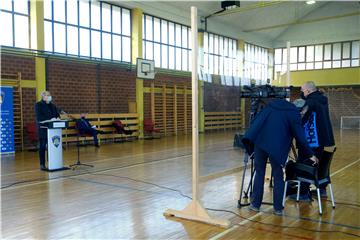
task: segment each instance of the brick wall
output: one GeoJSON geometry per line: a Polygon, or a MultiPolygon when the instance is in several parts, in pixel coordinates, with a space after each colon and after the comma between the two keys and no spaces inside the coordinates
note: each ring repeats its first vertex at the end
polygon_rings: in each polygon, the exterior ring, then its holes
{"type": "Polygon", "coordinates": [[[149,87],[151,86],[151,82],[154,82],[155,85],[161,85],[165,84],[167,86],[174,86],[172,85],[182,86],[186,85],[187,86],[191,86],[191,76],[180,76],[168,74],[161,73],[157,73],[154,80],[144,80],[144,87],[149,87]]]}
{"type": "Polygon", "coordinates": [[[54,103],[65,111],[71,113],[78,113],[82,112],[93,113],[97,113],[98,106],[96,86],[96,65],[92,64],[86,64],[71,62],[67,62],[55,60],[47,60],[47,88],[51,93],[54,99],[54,103]]]}
{"type": "Polygon", "coordinates": [[[47,62],[48,76],[48,88],[54,97],[54,102],[68,113],[78,113],[82,112],[93,113],[128,113],[128,101],[135,101],[136,96],[135,83],[135,73],[127,70],[121,66],[110,66],[98,64],[78,63],[55,60],[50,60],[47,62]]]}
{"type": "Polygon", "coordinates": [[[11,74],[15,74],[20,71],[22,75],[22,79],[31,80],[35,80],[35,60],[33,57],[17,56],[11,55],[1,54],[1,71],[2,73],[11,74]]]}
{"type": "Polygon", "coordinates": [[[128,101],[135,102],[136,100],[136,91],[135,72],[125,70],[124,68],[112,66],[100,66],[100,85],[101,89],[100,98],[101,99],[100,110],[101,113],[128,113],[128,101]]]}
{"type": "Polygon", "coordinates": [[[333,127],[336,128],[340,128],[340,124],[341,116],[360,116],[360,86],[355,87],[344,87],[336,88],[330,87],[322,89],[328,98],[330,115],[333,127]]]}

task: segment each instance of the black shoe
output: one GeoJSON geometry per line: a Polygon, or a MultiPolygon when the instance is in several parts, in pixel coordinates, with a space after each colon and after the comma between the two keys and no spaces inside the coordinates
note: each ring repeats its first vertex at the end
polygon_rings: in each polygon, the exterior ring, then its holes
{"type": "Polygon", "coordinates": [[[41,165],[40,168],[40,170],[45,171],[49,170],[44,166],[46,165],[41,165]]]}
{"type": "Polygon", "coordinates": [[[100,148],[100,145],[99,144],[95,144],[96,149],[97,148],[100,148]]]}

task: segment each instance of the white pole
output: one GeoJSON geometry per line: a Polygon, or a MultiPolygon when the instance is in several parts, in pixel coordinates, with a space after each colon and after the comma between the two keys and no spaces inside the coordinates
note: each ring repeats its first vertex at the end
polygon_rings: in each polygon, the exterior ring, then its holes
{"type": "Polygon", "coordinates": [[[287,73],[286,82],[286,86],[290,86],[290,41],[287,41],[287,73]]]}
{"type": "Polygon", "coordinates": [[[192,132],[192,192],[193,200],[196,201],[198,200],[198,193],[199,163],[199,152],[198,123],[198,63],[198,42],[197,11],[197,7],[191,7],[191,20],[192,42],[192,127],[193,125],[192,132]]]}
{"type": "Polygon", "coordinates": [[[197,7],[191,7],[191,20],[192,42],[192,201],[181,211],[169,209],[164,212],[164,215],[170,217],[172,216],[186,219],[198,221],[219,226],[226,227],[226,228],[230,226],[230,221],[223,219],[215,219],[210,217],[206,210],[201,204],[199,200],[199,191],[198,193],[199,185],[199,147],[198,108],[198,39],[197,16],[197,7]]]}

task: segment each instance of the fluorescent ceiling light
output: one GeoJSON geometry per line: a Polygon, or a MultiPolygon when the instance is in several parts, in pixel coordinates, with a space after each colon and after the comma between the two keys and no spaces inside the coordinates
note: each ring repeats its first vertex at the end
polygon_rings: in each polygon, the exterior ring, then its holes
{"type": "Polygon", "coordinates": [[[306,4],[310,5],[316,3],[316,1],[312,0],[308,1],[306,1],[306,4]]]}

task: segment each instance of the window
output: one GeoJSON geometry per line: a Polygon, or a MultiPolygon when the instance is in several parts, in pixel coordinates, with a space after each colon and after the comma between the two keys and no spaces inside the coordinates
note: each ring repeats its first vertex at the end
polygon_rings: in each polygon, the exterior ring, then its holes
{"type": "Polygon", "coordinates": [[[108,3],[85,0],[44,0],[44,20],[45,42],[45,50],[49,52],[71,55],[119,61],[130,62],[131,60],[130,10],[113,5],[108,3]]]}
{"type": "MultiPolygon", "coordinates": [[[[314,45],[296,47],[292,47],[290,54],[291,63],[290,68],[291,71],[302,70],[325,69],[335,68],[358,67],[359,65],[359,40],[355,40],[357,41],[352,41],[314,45]]],[[[275,49],[275,71],[286,71],[286,48],[275,49]]]]}
{"type": "MultiPolygon", "coordinates": [[[[270,55],[268,49],[262,47],[247,43],[245,43],[245,48],[244,71],[244,80],[243,84],[248,86],[251,82],[251,80],[255,80],[257,85],[267,84],[267,80],[269,77],[269,57],[270,55]]],[[[286,61],[286,54],[284,57],[280,51],[275,51],[275,55],[279,58],[285,57],[286,61]]],[[[292,62],[292,59],[289,60],[292,62]]],[[[290,50],[294,51],[293,49],[290,50]]]]}
{"type": "Polygon", "coordinates": [[[233,85],[233,77],[238,76],[237,69],[238,71],[236,54],[237,52],[237,41],[233,39],[224,36],[218,35],[212,33],[204,32],[204,74],[211,74],[220,75],[224,85],[233,85]]]}
{"type": "Polygon", "coordinates": [[[18,0],[14,1],[8,0],[2,0],[0,6],[0,18],[1,28],[0,41],[0,45],[11,47],[26,48],[30,48],[29,33],[29,26],[30,4],[28,0],[18,0]]]}
{"type": "Polygon", "coordinates": [[[190,52],[189,44],[190,28],[187,26],[179,24],[155,17],[150,15],[144,14],[143,17],[143,58],[155,61],[155,67],[185,71],[189,71],[191,67],[189,60],[191,51],[190,52]]]}

